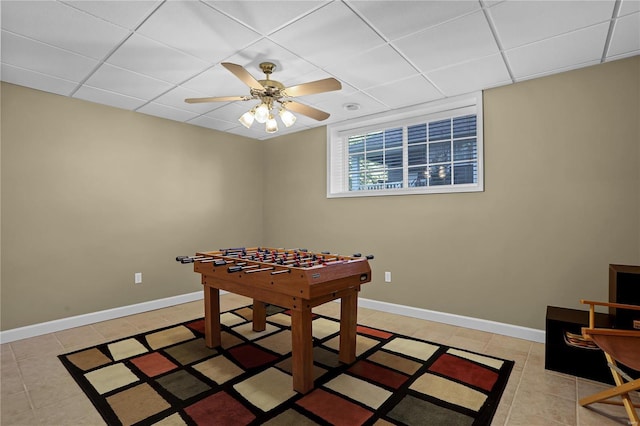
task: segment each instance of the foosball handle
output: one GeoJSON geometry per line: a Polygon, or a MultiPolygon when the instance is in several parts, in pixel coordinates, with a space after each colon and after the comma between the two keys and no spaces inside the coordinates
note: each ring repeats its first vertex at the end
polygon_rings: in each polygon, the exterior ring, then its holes
{"type": "Polygon", "coordinates": [[[242,271],[243,268],[240,266],[232,266],[227,269],[228,273],[233,273],[242,271]]]}
{"type": "Polygon", "coordinates": [[[194,263],[194,259],[189,257],[187,257],[182,259],[179,261],[183,264],[194,263]]]}
{"type": "Polygon", "coordinates": [[[370,260],[374,259],[374,255],[368,255],[367,254],[366,259],[370,260]]]}

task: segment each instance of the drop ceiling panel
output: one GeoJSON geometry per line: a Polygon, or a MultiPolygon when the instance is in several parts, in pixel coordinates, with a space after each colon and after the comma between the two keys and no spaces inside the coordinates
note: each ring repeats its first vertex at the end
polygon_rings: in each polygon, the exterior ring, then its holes
{"type": "MultiPolygon", "coordinates": [[[[252,76],[258,80],[266,78],[259,66],[260,62],[273,62],[276,66],[271,78],[281,82],[286,86],[290,86],[309,81],[304,79],[304,75],[320,69],[299,56],[292,53],[278,44],[268,39],[263,39],[245,49],[239,54],[235,54],[224,61],[235,63],[243,66],[252,76]]],[[[227,70],[218,65],[226,74],[230,74],[227,70]]],[[[326,78],[330,76],[325,72],[321,78],[326,78]]],[[[248,89],[245,85],[246,92],[248,95],[248,89]]]]}
{"type": "Polygon", "coordinates": [[[204,114],[215,109],[220,107],[221,103],[198,103],[190,104],[185,102],[185,99],[190,98],[195,98],[208,97],[209,95],[194,91],[181,86],[179,86],[170,90],[158,97],[154,99],[154,102],[164,105],[189,111],[200,114],[204,114]]]}
{"type": "Polygon", "coordinates": [[[406,37],[394,42],[402,54],[415,64],[424,72],[466,61],[487,56],[498,53],[498,48],[489,26],[482,12],[477,12],[406,37]]]}
{"type": "Polygon", "coordinates": [[[202,115],[192,119],[187,123],[192,124],[199,126],[221,131],[228,131],[238,126],[237,124],[231,123],[204,115],[202,115]]]}
{"type": "Polygon", "coordinates": [[[640,12],[640,1],[634,0],[626,0],[622,2],[620,7],[619,16],[624,16],[631,13],[640,12]]]}
{"type": "Polygon", "coordinates": [[[169,1],[162,4],[154,14],[139,28],[138,33],[196,57],[211,63],[215,63],[235,52],[239,46],[243,47],[259,39],[260,35],[203,3],[192,1],[169,1]]]}
{"type": "Polygon", "coordinates": [[[172,84],[105,63],[97,70],[91,76],[85,83],[85,85],[141,99],[151,99],[169,90],[174,87],[172,84]]]}
{"type": "Polygon", "coordinates": [[[73,96],[75,98],[86,100],[92,102],[124,109],[132,110],[142,106],[145,102],[144,100],[105,90],[85,85],[84,85],[75,92],[73,96]]]}
{"type": "Polygon", "coordinates": [[[509,49],[596,24],[609,21],[612,17],[615,1],[611,0],[593,0],[583,1],[579,0],[563,1],[506,1],[499,4],[489,10],[501,40],[504,49],[509,49]]]}
{"type": "Polygon", "coordinates": [[[337,78],[348,83],[353,86],[360,89],[364,89],[397,80],[401,80],[418,73],[418,71],[389,45],[383,45],[361,54],[352,55],[340,62],[326,68],[326,70],[332,74],[337,78]]]}
{"type": "Polygon", "coordinates": [[[54,77],[50,75],[12,66],[8,64],[2,64],[1,69],[2,80],[14,84],[52,93],[66,96],[70,95],[77,86],[78,83],[54,77]]]}
{"type": "Polygon", "coordinates": [[[357,111],[359,116],[368,115],[390,110],[390,108],[364,93],[360,92],[353,92],[353,93],[338,97],[326,97],[327,100],[309,105],[330,113],[331,117],[327,120],[334,122],[354,117],[353,113],[344,109],[344,105],[350,103],[355,103],[360,105],[360,109],[357,111]]]}
{"type": "Polygon", "coordinates": [[[133,34],[108,60],[107,62],[126,69],[171,83],[178,84],[186,80],[195,74],[200,72],[209,66],[207,62],[180,51],[174,49],[155,41],[137,34],[133,34]]]}
{"type": "Polygon", "coordinates": [[[384,40],[346,6],[340,2],[333,2],[276,32],[271,36],[273,40],[299,56],[303,56],[310,62],[318,66],[323,67],[339,62],[351,55],[370,49],[383,44],[384,40]]]}
{"type": "Polygon", "coordinates": [[[181,86],[194,91],[202,93],[205,97],[220,96],[231,96],[240,95],[248,93],[248,88],[237,78],[224,67],[218,65],[207,69],[181,84],[181,86]]]}
{"type": "Polygon", "coordinates": [[[270,2],[265,5],[265,1],[230,1],[207,1],[206,3],[228,15],[232,16],[249,27],[264,35],[270,34],[275,30],[296,19],[309,13],[327,2],[325,1],[302,1],[270,2]]]}
{"type": "Polygon", "coordinates": [[[515,78],[519,79],[548,74],[549,70],[578,68],[582,63],[591,63],[600,59],[604,46],[604,41],[609,28],[608,24],[601,24],[588,28],[507,51],[506,54],[515,78]]]}
{"type": "Polygon", "coordinates": [[[621,18],[616,22],[608,51],[608,56],[631,55],[635,55],[640,54],[640,34],[637,29],[640,28],[640,12],[638,12],[633,14],[627,15],[621,18]]]}
{"type": "Polygon", "coordinates": [[[3,19],[2,26],[5,30],[95,59],[102,59],[120,42],[128,35],[127,30],[56,1],[2,1],[2,9],[3,17],[9,15],[12,19],[3,19]]]}
{"type": "Polygon", "coordinates": [[[430,80],[447,96],[453,96],[475,91],[479,87],[488,88],[508,84],[512,81],[500,54],[497,54],[475,60],[436,70],[427,74],[430,80]]]}
{"type": "Polygon", "coordinates": [[[94,16],[128,29],[133,30],[149,16],[157,6],[161,4],[163,0],[110,1],[64,0],[64,3],[74,8],[82,10],[94,16]]]}
{"type": "Polygon", "coordinates": [[[367,93],[390,108],[399,108],[411,105],[414,105],[431,101],[444,97],[440,91],[436,88],[422,75],[417,75],[406,79],[385,84],[367,90],[367,93]]]}
{"type": "Polygon", "coordinates": [[[163,105],[157,103],[151,102],[137,109],[137,111],[145,114],[152,115],[177,121],[186,121],[190,119],[194,118],[198,116],[198,114],[192,112],[163,105]]]}
{"type": "Polygon", "coordinates": [[[43,74],[70,81],[79,82],[97,66],[98,61],[84,56],[11,33],[2,31],[2,62],[16,67],[23,68],[43,74]]]}
{"type": "Polygon", "coordinates": [[[452,1],[348,1],[348,4],[390,40],[394,40],[399,38],[425,29],[480,9],[480,3],[474,0],[470,1],[466,0],[452,1]]]}

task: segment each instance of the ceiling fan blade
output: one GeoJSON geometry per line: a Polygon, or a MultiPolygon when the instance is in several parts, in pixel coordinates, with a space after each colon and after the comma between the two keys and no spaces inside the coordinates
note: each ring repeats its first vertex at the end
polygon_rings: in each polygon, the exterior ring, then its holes
{"type": "Polygon", "coordinates": [[[313,94],[332,91],[336,90],[340,90],[342,87],[340,82],[334,78],[327,78],[325,79],[319,80],[298,85],[289,87],[288,86],[285,90],[286,95],[293,97],[313,94]]]}
{"type": "Polygon", "coordinates": [[[238,78],[251,88],[258,90],[264,90],[264,87],[243,67],[237,64],[229,63],[224,62],[220,64],[231,72],[238,78]]]}
{"type": "Polygon", "coordinates": [[[284,103],[286,109],[299,113],[314,119],[320,121],[327,119],[330,115],[330,114],[307,105],[303,104],[293,101],[289,101],[284,103]]]}
{"type": "Polygon", "coordinates": [[[185,102],[190,104],[197,103],[217,102],[238,101],[243,100],[248,100],[248,97],[244,96],[228,96],[224,97],[216,97],[194,98],[189,98],[185,99],[185,102]]]}

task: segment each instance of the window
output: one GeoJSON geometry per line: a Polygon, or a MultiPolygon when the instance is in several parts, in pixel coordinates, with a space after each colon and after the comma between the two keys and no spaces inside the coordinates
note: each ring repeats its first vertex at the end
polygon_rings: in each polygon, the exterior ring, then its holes
{"type": "Polygon", "coordinates": [[[423,106],[346,122],[328,127],[328,197],[341,197],[456,192],[474,192],[483,190],[482,131],[482,94],[478,93],[471,96],[451,98],[423,106]]]}

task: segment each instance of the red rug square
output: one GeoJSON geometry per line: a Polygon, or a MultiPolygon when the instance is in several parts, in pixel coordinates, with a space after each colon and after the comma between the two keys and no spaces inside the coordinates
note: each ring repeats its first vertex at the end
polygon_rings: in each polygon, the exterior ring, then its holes
{"type": "Polygon", "coordinates": [[[467,360],[448,354],[442,354],[432,365],[429,370],[458,380],[471,385],[478,387],[487,391],[491,391],[499,376],[498,373],[467,360]]]}
{"type": "Polygon", "coordinates": [[[191,329],[199,332],[203,334],[205,333],[205,323],[204,318],[200,320],[194,321],[190,323],[187,323],[186,326],[191,329]]]}
{"type": "Polygon", "coordinates": [[[316,389],[295,403],[325,420],[335,426],[350,426],[362,424],[373,415],[373,412],[335,395],[320,389],[316,389]]]}
{"type": "Polygon", "coordinates": [[[176,364],[175,364],[158,352],[152,352],[152,353],[135,358],[130,361],[146,375],[150,377],[154,377],[177,368],[176,364]]]}
{"type": "Polygon", "coordinates": [[[353,365],[349,370],[353,374],[367,379],[370,381],[384,385],[393,389],[398,389],[408,378],[408,376],[370,362],[365,360],[362,360],[353,365]]]}
{"type": "Polygon", "coordinates": [[[388,332],[383,331],[374,329],[367,327],[358,325],[357,328],[357,333],[367,335],[384,339],[387,339],[393,336],[393,334],[388,332]]]}
{"type": "Polygon", "coordinates": [[[230,349],[229,353],[246,369],[262,366],[277,359],[279,357],[260,349],[253,345],[249,344],[238,346],[230,349]]]}
{"type": "Polygon", "coordinates": [[[227,393],[222,391],[201,400],[185,409],[185,411],[198,426],[219,425],[225,425],[234,426],[247,424],[256,418],[255,416],[239,402],[227,393]]]}

